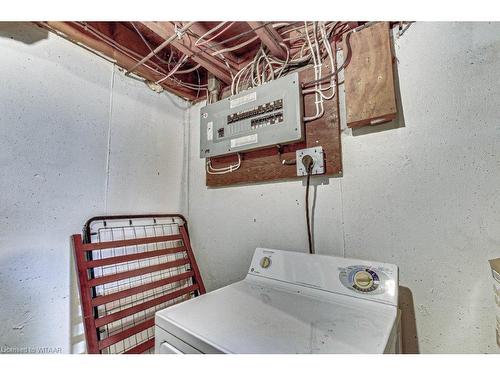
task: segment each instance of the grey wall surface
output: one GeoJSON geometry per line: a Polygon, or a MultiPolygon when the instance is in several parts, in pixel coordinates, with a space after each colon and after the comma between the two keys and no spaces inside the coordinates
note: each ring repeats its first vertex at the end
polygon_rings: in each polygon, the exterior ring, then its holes
{"type": "Polygon", "coordinates": [[[182,161],[184,147],[183,130],[185,102],[166,94],[155,94],[142,83],[125,77],[113,64],[57,36],[48,33],[30,24],[16,23],[0,23],[1,76],[0,95],[0,287],[0,348],[1,352],[35,350],[49,348],[55,351],[83,352],[82,335],[69,238],[72,233],[79,233],[85,220],[95,215],[108,214],[181,211],[184,206],[185,167],[182,161]]]}
{"type": "MultiPolygon", "coordinates": [[[[418,23],[410,27],[395,43],[403,116],[396,122],[354,132],[344,129],[342,135],[344,172],[342,178],[314,178],[314,234],[316,251],[320,253],[389,262],[399,265],[406,352],[430,353],[496,353],[494,307],[488,259],[500,256],[500,85],[500,23],[418,23]]],[[[299,251],[307,250],[304,208],[305,187],[301,180],[212,189],[205,187],[204,160],[199,159],[199,105],[190,109],[188,190],[190,230],[194,249],[207,287],[212,290],[244,278],[254,250],[258,246],[299,251]]]]}

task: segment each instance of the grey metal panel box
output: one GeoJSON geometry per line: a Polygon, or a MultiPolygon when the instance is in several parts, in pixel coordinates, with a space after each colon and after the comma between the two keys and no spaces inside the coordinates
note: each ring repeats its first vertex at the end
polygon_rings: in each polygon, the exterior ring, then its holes
{"type": "Polygon", "coordinates": [[[200,158],[217,156],[268,147],[279,144],[283,144],[302,141],[304,137],[301,88],[298,73],[293,73],[203,107],[200,111],[200,158]]]}

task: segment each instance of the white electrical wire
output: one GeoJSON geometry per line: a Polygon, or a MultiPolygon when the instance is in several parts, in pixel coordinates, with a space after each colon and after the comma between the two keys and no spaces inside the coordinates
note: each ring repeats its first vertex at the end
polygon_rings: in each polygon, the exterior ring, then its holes
{"type": "Polygon", "coordinates": [[[231,87],[231,91],[232,95],[235,95],[237,93],[238,81],[235,81],[238,79],[239,81],[239,79],[245,70],[250,67],[253,63],[253,61],[252,61],[246,65],[246,66],[236,73],[236,74],[233,78],[231,87]]]}
{"type": "MultiPolygon", "coordinates": [[[[264,50],[262,48],[262,54],[263,52],[264,59],[268,66],[270,71],[270,75],[268,80],[273,80],[275,79],[275,75],[274,70],[272,66],[271,62],[264,50]]],[[[263,72],[264,74],[265,70],[265,68],[263,72]]]]}
{"type": "MultiPolygon", "coordinates": [[[[314,100],[316,111],[314,115],[304,118],[304,121],[312,121],[323,116],[325,112],[324,101],[332,99],[336,93],[336,84],[334,60],[334,55],[328,36],[336,27],[338,23],[330,22],[303,22],[301,26],[296,27],[297,23],[284,23],[274,24],[273,28],[291,26],[277,31],[282,35],[288,34],[288,41],[294,41],[291,47],[284,43],[279,44],[287,51],[286,59],[282,60],[274,56],[268,55],[268,51],[262,45],[252,60],[232,76],[231,89],[231,95],[237,94],[243,89],[254,87],[283,76],[286,72],[309,62],[313,63],[315,82],[313,87],[301,91],[305,95],[314,93],[314,100]],[[327,83],[319,81],[325,64],[324,59],[328,62],[331,78],[327,83]]],[[[214,52],[211,55],[241,48],[259,38],[254,37],[238,45],[214,52]]]]}
{"type": "MultiPolygon", "coordinates": [[[[333,33],[337,36],[345,32],[346,23],[330,22],[282,22],[271,25],[288,43],[279,43],[286,51],[286,59],[283,60],[269,54],[268,50],[262,45],[251,61],[238,71],[232,69],[223,53],[238,50],[260,39],[256,35],[239,44],[217,50],[210,45],[211,55],[222,59],[231,76],[231,91],[233,95],[238,93],[244,88],[254,87],[281,77],[288,72],[312,62],[314,69],[315,82],[313,87],[303,90],[303,95],[314,93],[316,112],[314,116],[304,117],[304,121],[311,121],[324,115],[324,101],[332,99],[336,93],[336,82],[334,60],[334,52],[327,36],[333,33]],[[329,82],[325,80],[321,81],[324,60],[328,62],[331,72],[329,82]]],[[[180,86],[197,90],[207,90],[207,84],[201,84],[198,78],[198,84],[183,81],[175,76],[190,73],[194,71],[199,75],[199,64],[193,67],[182,69],[187,59],[185,55],[176,62],[172,62],[172,53],[166,62],[155,54],[159,47],[153,48],[143,39],[151,52],[162,62],[167,64],[171,69],[167,70],[153,61],[144,61],[144,57],[120,45],[86,23],[80,23],[85,28],[104,41],[139,63],[143,63],[144,68],[162,76],[156,83],[158,84],[168,79],[180,86]]],[[[221,48],[222,44],[213,41],[233,26],[235,22],[223,21],[200,36],[195,42],[195,46],[202,46],[213,42],[221,48]]],[[[194,22],[190,22],[181,29],[176,31],[175,37],[180,37],[194,22]]]]}
{"type": "Polygon", "coordinates": [[[288,64],[290,57],[290,50],[285,43],[280,43],[281,46],[284,47],[287,53],[287,56],[284,64],[278,69],[279,73],[277,77],[278,78],[280,78],[284,70],[288,64]]]}
{"type": "Polygon", "coordinates": [[[320,30],[322,38],[322,41],[325,47],[325,49],[329,58],[331,71],[331,76],[330,85],[326,88],[322,88],[320,82],[320,94],[324,100],[328,100],[332,99],[335,95],[335,75],[333,74],[335,71],[335,66],[333,54],[330,44],[327,37],[326,28],[324,22],[320,24],[320,30]],[[331,88],[332,92],[330,96],[326,96],[322,91],[330,90],[331,88]]]}
{"type": "MultiPolygon", "coordinates": [[[[311,89],[303,90],[303,93],[307,94],[308,93],[314,92],[321,96],[324,100],[328,100],[332,99],[335,95],[335,77],[332,73],[331,81],[330,79],[330,85],[327,87],[322,87],[322,83],[319,83],[319,87],[316,87],[311,89]],[[331,94],[327,96],[322,92],[330,90],[332,90],[331,94]]],[[[335,71],[333,53],[332,51],[326,35],[326,29],[324,23],[319,23],[319,26],[322,37],[322,41],[330,61],[331,72],[333,73],[335,71]]]]}
{"type": "MultiPolygon", "coordinates": [[[[307,26],[307,22],[304,22],[305,26],[304,27],[306,35],[307,41],[313,60],[314,66],[315,80],[318,80],[321,76],[321,68],[322,64],[321,60],[321,56],[319,52],[318,42],[317,38],[315,40],[317,56],[309,35],[309,31],[307,26]]],[[[323,116],[324,112],[323,99],[321,95],[319,95],[319,87],[318,83],[315,83],[315,91],[314,89],[315,99],[316,113],[314,116],[304,117],[304,122],[307,122],[315,120],[323,116]]],[[[313,31],[315,35],[315,24],[316,23],[312,22],[313,26],[313,31]]]]}
{"type": "Polygon", "coordinates": [[[178,69],[184,64],[188,57],[187,55],[184,55],[179,61],[174,68],[172,68],[169,72],[169,73],[159,80],[154,83],[158,84],[162,82],[170,77],[174,74],[175,74],[178,69]]]}
{"type": "Polygon", "coordinates": [[[204,39],[206,36],[211,34],[219,29],[227,23],[227,21],[224,21],[219,24],[213,28],[209,30],[195,41],[195,46],[200,46],[205,44],[213,40],[225,32],[236,22],[232,22],[221,31],[208,39],[204,39]]]}
{"type": "Polygon", "coordinates": [[[184,74],[192,72],[198,69],[202,65],[198,64],[193,67],[188,69],[183,70],[179,70],[174,74],[184,74]]]}
{"type": "Polygon", "coordinates": [[[212,56],[215,56],[219,54],[227,52],[231,52],[239,49],[259,39],[258,35],[246,41],[234,46],[222,49],[211,53],[212,56]]]}
{"type": "Polygon", "coordinates": [[[235,171],[240,168],[241,164],[241,156],[239,152],[238,155],[238,160],[237,164],[227,166],[227,167],[220,168],[216,168],[212,167],[210,158],[207,158],[206,163],[206,171],[208,174],[217,175],[231,173],[235,171]]]}

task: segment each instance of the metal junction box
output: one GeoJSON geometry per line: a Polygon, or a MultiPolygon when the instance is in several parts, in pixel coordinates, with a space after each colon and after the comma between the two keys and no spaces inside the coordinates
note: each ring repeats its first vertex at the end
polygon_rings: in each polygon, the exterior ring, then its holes
{"type": "Polygon", "coordinates": [[[302,141],[304,137],[303,122],[302,97],[298,73],[293,73],[284,77],[277,79],[201,108],[200,113],[200,157],[204,158],[217,156],[268,147],[279,144],[283,144],[302,141]]]}

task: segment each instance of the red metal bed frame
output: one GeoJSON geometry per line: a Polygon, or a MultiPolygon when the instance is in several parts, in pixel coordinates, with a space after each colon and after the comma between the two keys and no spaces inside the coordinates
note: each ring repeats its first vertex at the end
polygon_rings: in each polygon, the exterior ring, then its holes
{"type": "Polygon", "coordinates": [[[191,247],[185,218],[181,215],[139,215],[98,217],[90,219],[84,227],[85,242],[80,234],[72,235],[72,241],[78,278],[84,327],[88,353],[114,353],[135,354],[151,352],[154,346],[154,313],[168,306],[205,293],[204,285],[191,247]],[[91,224],[101,220],[103,224],[99,230],[97,242],[92,242],[91,224]],[[107,227],[107,221],[127,221],[127,226],[107,227]],[[139,234],[133,224],[138,220],[151,220],[150,224],[141,224],[139,234]],[[123,233],[118,241],[113,239],[116,233],[123,233]],[[133,233],[135,238],[125,238],[128,232],[133,233]],[[172,220],[160,225],[156,220],[172,220]],[[169,233],[165,233],[165,228],[169,228],[169,233]],[[156,231],[161,228],[160,235],[156,231]]]}

